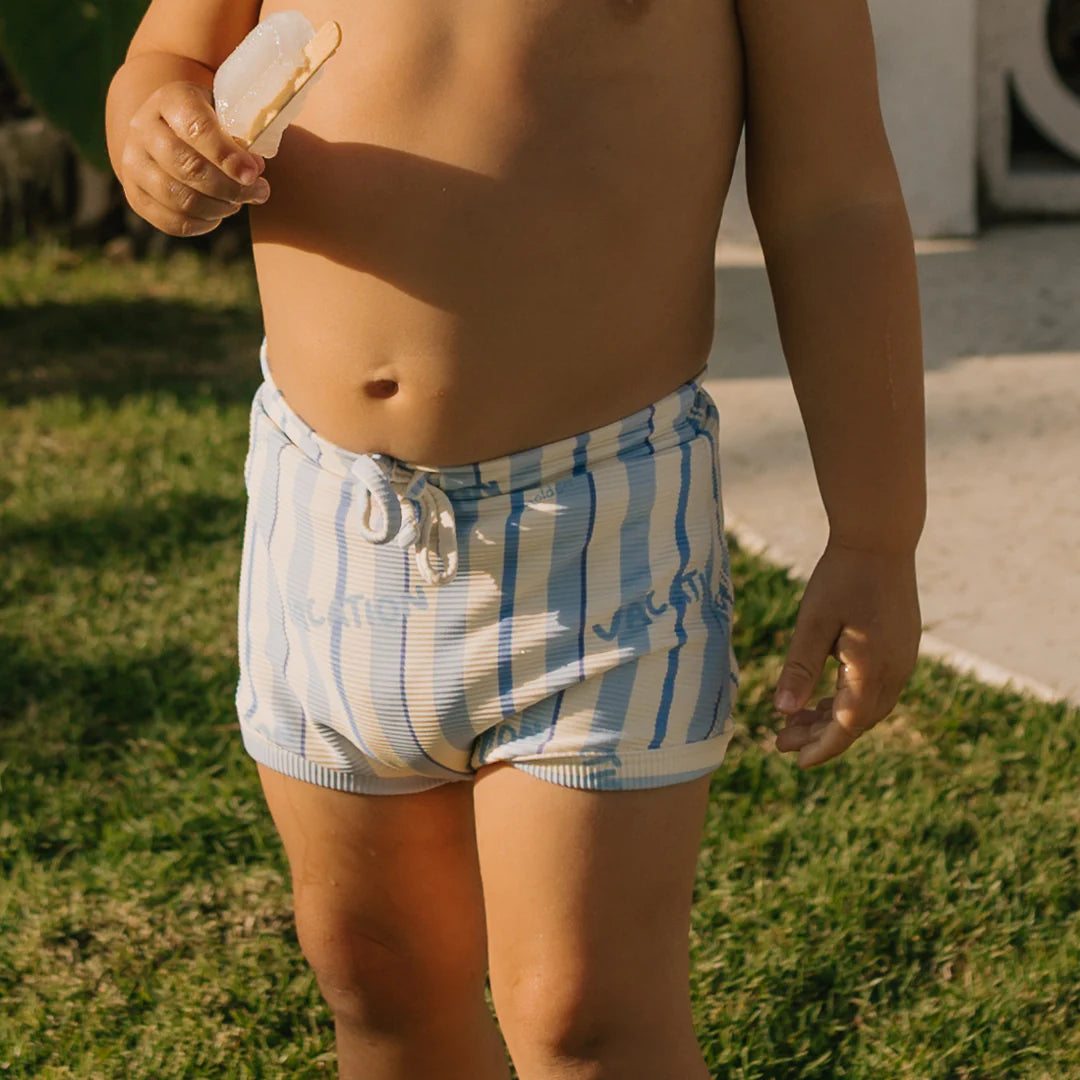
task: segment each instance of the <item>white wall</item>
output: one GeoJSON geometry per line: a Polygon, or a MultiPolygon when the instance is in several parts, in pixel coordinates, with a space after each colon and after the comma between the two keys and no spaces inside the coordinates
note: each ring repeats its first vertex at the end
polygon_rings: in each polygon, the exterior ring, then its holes
{"type": "MultiPolygon", "coordinates": [[[[976,0],[870,0],[877,55],[882,110],[916,237],[971,235],[976,231],[977,75],[976,0]]],[[[746,203],[742,148],[721,228],[721,239],[738,242],[752,240],[755,234],[746,203]]]]}

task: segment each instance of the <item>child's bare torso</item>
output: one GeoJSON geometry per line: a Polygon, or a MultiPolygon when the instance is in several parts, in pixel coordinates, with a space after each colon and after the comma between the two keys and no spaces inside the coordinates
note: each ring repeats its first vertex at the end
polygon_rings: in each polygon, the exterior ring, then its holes
{"type": "MultiPolygon", "coordinates": [[[[346,447],[431,465],[483,460],[599,426],[653,401],[702,369],[713,330],[713,244],[743,117],[743,59],[732,0],[520,0],[403,0],[399,2],[312,0],[303,9],[314,25],[333,18],[343,26],[343,46],[268,170],[272,198],[251,217],[273,376],[294,408],[325,436],[346,447]]],[[[263,16],[295,2],[271,0],[263,16]]]]}

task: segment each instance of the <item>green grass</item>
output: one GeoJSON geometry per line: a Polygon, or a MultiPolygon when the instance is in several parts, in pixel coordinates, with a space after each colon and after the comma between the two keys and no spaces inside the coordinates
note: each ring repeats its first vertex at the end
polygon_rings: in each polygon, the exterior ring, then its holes
{"type": "MultiPolygon", "coordinates": [[[[223,268],[189,256],[135,266],[48,249],[0,253],[0,399],[4,400],[0,520],[0,1076],[15,1078],[300,1078],[333,1075],[330,1020],[295,943],[283,857],[234,726],[234,598],[243,509],[240,479],[260,326],[254,284],[247,266],[223,268]]],[[[1080,1075],[1080,715],[984,687],[934,664],[921,664],[896,716],[831,767],[803,775],[769,748],[776,720],[767,702],[796,610],[798,588],[786,575],[735,549],[737,647],[744,673],[737,734],[727,763],[715,778],[693,914],[693,1000],[699,1033],[714,1077],[753,1080],[1061,1078],[1080,1075]]]]}

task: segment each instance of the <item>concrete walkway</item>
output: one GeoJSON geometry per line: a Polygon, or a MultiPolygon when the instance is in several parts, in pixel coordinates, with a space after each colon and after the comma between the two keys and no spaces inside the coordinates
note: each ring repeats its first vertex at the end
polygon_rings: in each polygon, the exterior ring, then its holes
{"type": "MultiPolygon", "coordinates": [[[[1064,698],[1080,703],[1080,224],[1001,226],[975,240],[923,241],[917,247],[922,299],[927,380],[929,514],[918,557],[926,653],[942,656],[988,681],[1012,684],[1050,700],[1064,698]]],[[[783,362],[763,260],[758,248],[721,242],[717,262],[717,329],[707,383],[720,408],[726,513],[730,527],[742,541],[805,578],[814,565],[827,533],[800,418],[783,362]]]]}

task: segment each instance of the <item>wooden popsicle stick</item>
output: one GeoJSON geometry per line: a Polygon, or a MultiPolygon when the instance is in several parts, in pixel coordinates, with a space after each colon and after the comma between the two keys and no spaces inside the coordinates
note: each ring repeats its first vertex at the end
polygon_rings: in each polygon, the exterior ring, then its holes
{"type": "Polygon", "coordinates": [[[341,30],[339,24],[333,21],[327,21],[319,30],[303,49],[308,61],[313,75],[322,65],[339,47],[341,40],[341,30]]]}
{"type": "Polygon", "coordinates": [[[279,114],[321,68],[330,57],[335,53],[341,42],[341,28],[335,21],[327,21],[304,47],[304,52],[307,63],[306,67],[297,73],[285,97],[277,100],[269,107],[256,116],[252,132],[247,139],[237,136],[236,140],[245,150],[252,146],[279,114]]]}

